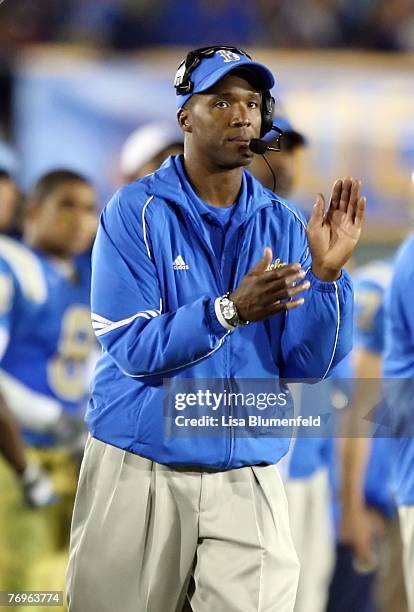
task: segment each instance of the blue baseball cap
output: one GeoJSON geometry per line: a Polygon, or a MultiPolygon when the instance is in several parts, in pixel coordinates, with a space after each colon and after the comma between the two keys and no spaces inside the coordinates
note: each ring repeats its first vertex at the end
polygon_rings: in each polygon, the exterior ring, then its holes
{"type": "MultiPolygon", "coordinates": [[[[258,86],[258,91],[266,91],[272,89],[275,83],[273,75],[269,69],[265,66],[252,60],[241,52],[237,52],[218,48],[215,52],[208,56],[203,57],[198,65],[190,73],[189,78],[193,85],[191,92],[177,95],[177,108],[182,108],[189,98],[194,94],[205,92],[218,82],[226,75],[232,71],[241,68],[246,72],[247,77],[249,72],[254,79],[254,83],[258,86]]],[[[178,69],[175,78],[174,84],[176,87],[181,84],[186,68],[184,61],[178,69]]]]}

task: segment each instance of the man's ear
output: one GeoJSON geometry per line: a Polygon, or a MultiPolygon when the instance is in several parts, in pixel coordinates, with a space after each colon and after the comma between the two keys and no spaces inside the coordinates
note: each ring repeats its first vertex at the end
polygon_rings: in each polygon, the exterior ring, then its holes
{"type": "Polygon", "coordinates": [[[177,113],[177,119],[180,126],[183,131],[188,133],[192,132],[191,113],[188,109],[184,108],[180,108],[177,113]]]}

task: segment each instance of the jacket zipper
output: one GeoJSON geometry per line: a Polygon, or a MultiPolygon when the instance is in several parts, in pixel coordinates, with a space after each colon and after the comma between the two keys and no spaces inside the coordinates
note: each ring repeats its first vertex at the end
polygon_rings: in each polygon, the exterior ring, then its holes
{"type": "MultiPolygon", "coordinates": [[[[229,468],[233,453],[235,432],[234,428],[231,424],[228,429],[228,439],[227,450],[224,464],[224,468],[229,468]]],[[[234,288],[234,286],[237,274],[239,257],[241,246],[243,244],[245,235],[244,227],[239,229],[237,244],[235,260],[236,264],[234,268],[233,283],[233,287],[229,286],[228,290],[234,288]]],[[[226,387],[231,395],[232,392],[232,380],[230,376],[230,341],[226,343],[225,351],[226,349],[226,387]]],[[[231,403],[228,408],[228,415],[229,421],[233,416],[231,403]]],[[[223,248],[223,253],[226,251],[223,248]]]]}
{"type": "MultiPolygon", "coordinates": [[[[218,276],[223,293],[225,293],[223,274],[216,255],[205,240],[201,232],[194,232],[206,251],[210,256],[210,260],[212,261],[218,276]]],[[[226,434],[226,446],[225,459],[223,465],[224,468],[229,468],[232,456],[234,443],[234,429],[231,423],[228,429],[228,434],[226,434]]],[[[230,342],[227,342],[224,348],[225,350],[224,358],[225,362],[225,378],[226,386],[231,394],[232,387],[229,368],[230,358],[230,342]]],[[[242,243],[245,236],[245,230],[241,236],[239,233],[235,262],[236,260],[233,282],[237,276],[239,256],[242,243]]],[[[191,214],[184,212],[194,231],[197,225],[191,214]]],[[[258,209],[243,222],[243,231],[247,223],[259,210],[270,205],[266,204],[258,209]]],[[[227,413],[229,420],[232,416],[231,406],[229,405],[227,413]]],[[[223,248],[223,253],[226,251],[223,248]]],[[[227,291],[231,289],[229,287],[227,291]]]]}
{"type": "MultiPolygon", "coordinates": [[[[216,255],[211,248],[200,231],[194,231],[197,229],[197,225],[190,214],[186,214],[186,216],[196,236],[209,256],[210,261],[212,262],[216,272],[216,278],[218,279],[219,291],[223,294],[227,291],[224,286],[224,279],[220,265],[216,255]]],[[[227,466],[231,457],[232,441],[231,437],[232,435],[232,426],[229,431],[225,433],[225,449],[223,466],[227,466]]],[[[228,381],[228,366],[229,348],[228,343],[225,343],[223,357],[224,361],[225,381],[228,381]]]]}

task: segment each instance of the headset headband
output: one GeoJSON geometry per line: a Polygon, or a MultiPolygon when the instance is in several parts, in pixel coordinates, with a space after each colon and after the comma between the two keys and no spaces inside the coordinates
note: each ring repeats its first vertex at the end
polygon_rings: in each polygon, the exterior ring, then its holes
{"type": "Polygon", "coordinates": [[[177,95],[185,95],[192,92],[194,85],[190,78],[191,73],[193,72],[203,59],[213,56],[216,52],[221,50],[228,51],[242,55],[251,60],[251,56],[241,49],[236,47],[224,46],[206,46],[189,52],[185,60],[180,65],[178,69],[174,84],[177,95]]]}

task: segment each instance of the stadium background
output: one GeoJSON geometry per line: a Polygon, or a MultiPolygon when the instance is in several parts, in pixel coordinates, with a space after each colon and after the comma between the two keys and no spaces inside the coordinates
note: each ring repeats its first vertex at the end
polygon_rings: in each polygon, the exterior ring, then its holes
{"type": "Polygon", "coordinates": [[[307,135],[310,145],[304,153],[301,179],[294,199],[306,209],[310,207],[317,189],[327,193],[334,177],[352,172],[362,177],[369,210],[365,237],[372,245],[398,242],[410,218],[409,206],[413,198],[412,174],[414,167],[414,79],[414,7],[409,0],[356,2],[340,0],[319,0],[280,2],[269,0],[176,0],[132,1],[122,0],[70,0],[59,7],[55,2],[4,1],[0,10],[0,38],[2,81],[0,138],[15,147],[19,161],[16,175],[23,189],[29,188],[41,172],[63,164],[91,175],[97,186],[103,203],[120,183],[118,164],[120,149],[127,135],[137,126],[158,118],[174,121],[175,103],[171,83],[173,71],[188,48],[221,42],[245,46],[258,60],[267,62],[276,75],[275,98],[281,100],[295,126],[307,135]]]}

